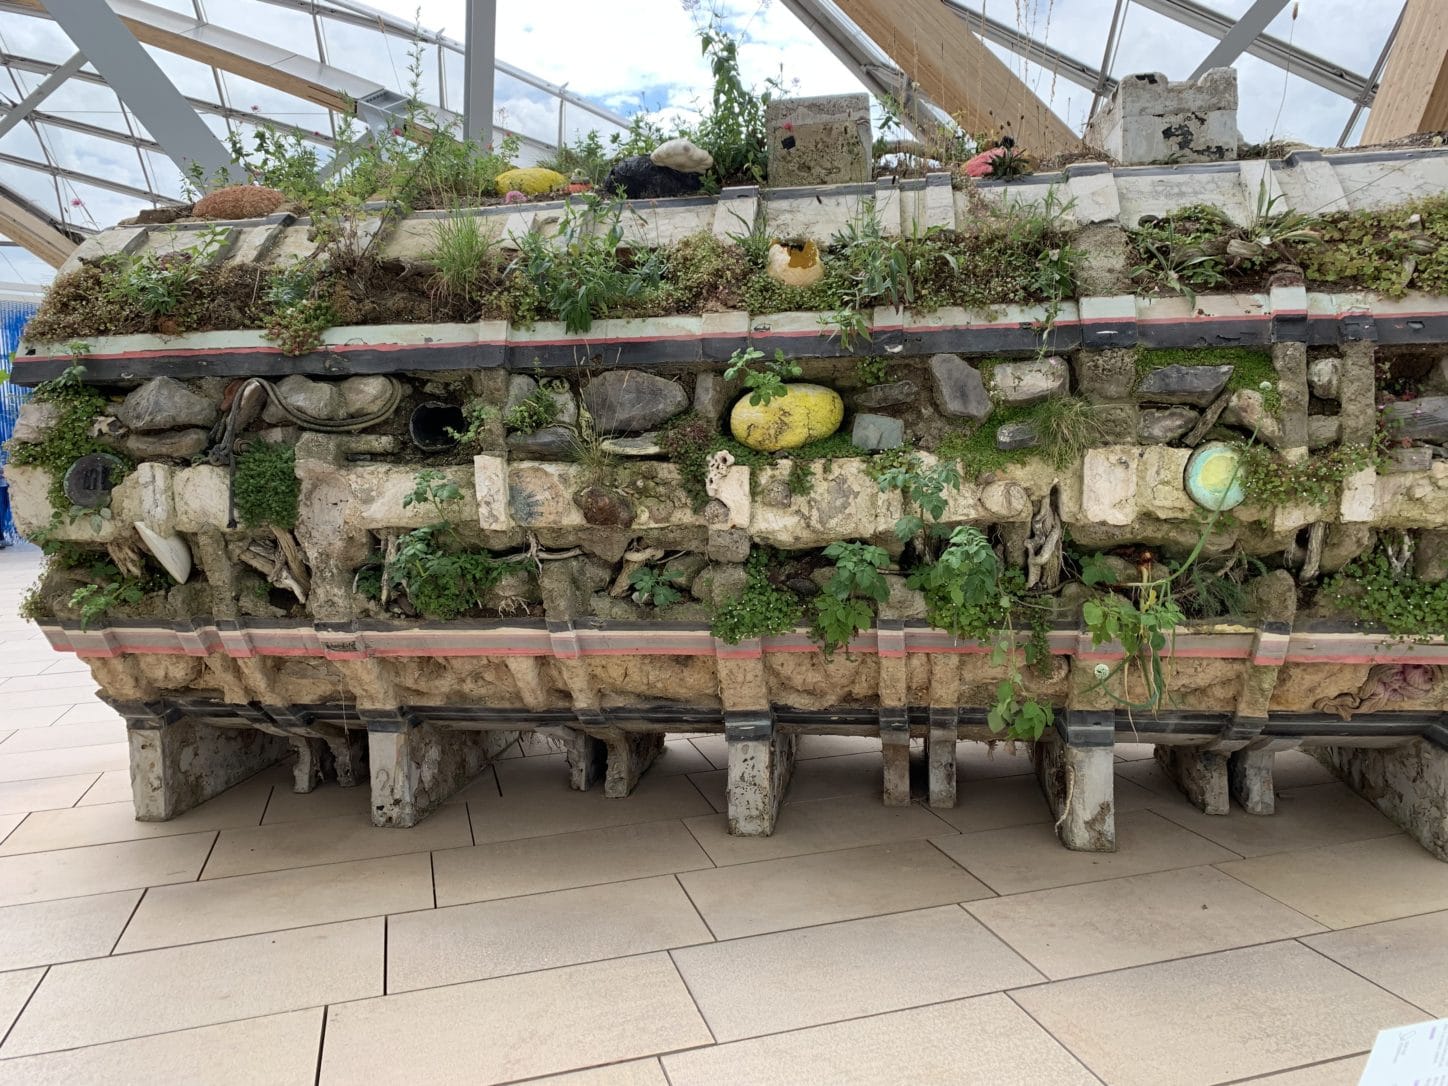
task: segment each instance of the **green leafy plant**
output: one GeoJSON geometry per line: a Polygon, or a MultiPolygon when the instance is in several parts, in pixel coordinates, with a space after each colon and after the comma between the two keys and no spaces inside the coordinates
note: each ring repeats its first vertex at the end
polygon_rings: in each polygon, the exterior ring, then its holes
{"type": "Polygon", "coordinates": [[[883,602],[889,598],[888,585],[881,572],[890,564],[889,555],[882,548],[859,542],[836,542],[824,549],[824,556],[835,563],[834,573],[814,601],[815,615],[813,630],[827,655],[847,644],[854,634],[870,627],[875,612],[870,601],[883,602]]]}
{"type": "Polygon", "coordinates": [[[76,589],[69,600],[70,604],[79,609],[82,629],[88,629],[91,623],[120,606],[135,605],[144,598],[145,591],[141,583],[130,579],[122,579],[105,584],[87,584],[76,589]]]}
{"type": "Polygon", "coordinates": [[[551,424],[557,419],[560,408],[556,394],[568,392],[568,385],[560,380],[544,380],[526,397],[509,410],[504,418],[504,423],[509,432],[532,433],[551,424]]]}
{"type": "Polygon", "coordinates": [[[563,321],[568,332],[588,332],[593,321],[657,290],[665,266],[658,250],[626,248],[620,220],[625,208],[622,200],[605,201],[588,194],[566,206],[552,237],[531,230],[513,239],[519,253],[507,269],[515,292],[509,303],[515,317],[526,321],[549,316],[563,321]]]}
{"type": "Polygon", "coordinates": [[[736,463],[755,469],[766,467],[772,460],[767,454],[748,448],[732,438],[721,434],[715,421],[692,411],[671,420],[660,432],[659,440],[660,446],[672,462],[679,467],[681,485],[697,511],[708,502],[706,483],[709,458],[717,451],[726,450],[734,457],[736,463]]]}
{"type": "Polygon", "coordinates": [[[1448,582],[1427,583],[1414,576],[1401,564],[1396,567],[1385,546],[1379,545],[1370,553],[1355,560],[1323,585],[1322,593],[1335,606],[1360,620],[1377,624],[1396,637],[1417,638],[1448,635],[1448,582]]]}
{"type": "MultiPolygon", "coordinates": [[[[83,381],[86,373],[82,360],[89,349],[83,344],[72,344],[70,348],[74,363],[59,376],[38,386],[31,397],[35,402],[53,404],[58,410],[58,417],[41,442],[34,444],[13,444],[10,449],[10,462],[18,466],[40,467],[48,471],[51,481],[47,496],[57,515],[71,506],[64,489],[64,475],[73,463],[85,455],[108,451],[122,462],[122,472],[111,481],[119,482],[129,466],[127,458],[102,444],[93,432],[96,420],[107,412],[106,398],[83,381]]],[[[94,516],[109,516],[109,509],[95,511],[94,516]]]]}
{"type": "Polygon", "coordinates": [[[758,94],[744,83],[739,64],[739,41],[722,28],[717,21],[699,31],[702,54],[708,59],[713,80],[709,105],[694,133],[696,142],[713,157],[715,163],[709,174],[715,185],[734,183],[760,183],[765,179],[768,163],[765,121],[766,108],[771,97],[771,89],[758,94]]]}
{"type": "MultiPolygon", "coordinates": [[[[929,623],[960,638],[982,641],[992,646],[992,663],[1006,668],[1006,676],[997,684],[995,700],[986,717],[991,730],[1011,738],[1038,740],[1050,723],[1052,710],[1026,695],[1013,615],[1024,606],[1021,571],[1006,569],[982,532],[971,525],[953,529],[946,545],[934,561],[917,566],[911,573],[907,584],[923,592],[929,623]]],[[[1043,661],[1046,657],[1044,610],[1038,608],[1024,655],[1027,665],[1043,661]]]]}
{"type": "Polygon", "coordinates": [[[221,250],[233,233],[225,226],[214,226],[199,230],[195,244],[160,257],[152,250],[135,259],[121,258],[111,286],[118,298],[148,316],[163,317],[173,314],[183,305],[202,271],[221,250]]]}
{"type": "Polygon", "coordinates": [[[882,356],[874,355],[861,357],[856,361],[855,373],[856,379],[862,386],[875,386],[887,383],[890,379],[890,365],[888,360],[882,356]]]}
{"type": "Polygon", "coordinates": [[[447,428],[448,435],[462,446],[469,448],[481,447],[487,429],[498,416],[498,408],[480,399],[473,399],[464,404],[462,409],[467,428],[461,431],[447,428]]]}
{"type": "Polygon", "coordinates": [[[728,644],[737,644],[741,641],[788,632],[800,624],[803,605],[794,593],[771,582],[769,578],[770,560],[766,551],[754,550],[745,563],[746,583],[738,598],[717,608],[711,622],[711,634],[728,644]]]}
{"type": "Polygon", "coordinates": [[[1379,434],[1371,444],[1340,444],[1297,461],[1289,461],[1261,445],[1252,444],[1239,447],[1239,478],[1248,501],[1268,507],[1290,504],[1306,504],[1321,507],[1333,504],[1340,498],[1342,482],[1352,474],[1380,463],[1384,454],[1384,438],[1379,434]]]}
{"type": "Polygon", "coordinates": [[[959,489],[960,475],[957,465],[949,461],[939,461],[929,466],[916,454],[902,449],[879,454],[872,459],[868,470],[882,492],[900,491],[909,506],[913,506],[916,512],[907,511],[895,524],[895,533],[902,542],[907,542],[923,531],[926,517],[937,522],[944,514],[948,505],[946,489],[959,489]]]}
{"type": "Polygon", "coordinates": [[[295,473],[295,450],[293,446],[257,440],[237,458],[233,486],[233,503],[241,523],[248,528],[270,527],[290,531],[296,526],[300,485],[295,473]]]}
{"type": "Polygon", "coordinates": [[[738,350],[732,354],[724,376],[728,381],[741,380],[750,391],[750,405],[769,404],[773,399],[786,395],[788,391],[785,381],[799,377],[802,371],[798,363],[786,358],[782,349],[776,348],[775,355],[756,368],[755,363],[765,357],[762,351],[752,347],[738,350]]]}
{"type": "Polygon", "coordinates": [[[635,602],[642,604],[651,604],[657,608],[663,608],[678,602],[683,597],[679,587],[681,578],[677,571],[657,568],[644,564],[631,572],[629,580],[635,602]]]}
{"type": "Polygon", "coordinates": [[[381,580],[388,589],[401,589],[418,612],[428,617],[448,621],[483,605],[486,593],[500,582],[511,564],[484,551],[459,547],[456,532],[447,519],[447,506],[462,499],[461,488],[441,471],[426,469],[416,474],[413,491],[403,497],[403,506],[425,505],[434,508],[440,520],[400,535],[386,555],[381,580]]]}

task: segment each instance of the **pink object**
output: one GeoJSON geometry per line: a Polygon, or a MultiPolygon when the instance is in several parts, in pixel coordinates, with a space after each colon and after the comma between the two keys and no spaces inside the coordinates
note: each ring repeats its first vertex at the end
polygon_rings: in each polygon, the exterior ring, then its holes
{"type": "Polygon", "coordinates": [[[527,202],[528,197],[523,192],[516,190],[510,190],[504,196],[504,204],[510,204],[527,202]]]}
{"type": "Polygon", "coordinates": [[[992,174],[994,160],[999,157],[1005,155],[1007,151],[1006,147],[995,147],[975,155],[964,164],[964,172],[967,176],[980,178],[992,174]]]}

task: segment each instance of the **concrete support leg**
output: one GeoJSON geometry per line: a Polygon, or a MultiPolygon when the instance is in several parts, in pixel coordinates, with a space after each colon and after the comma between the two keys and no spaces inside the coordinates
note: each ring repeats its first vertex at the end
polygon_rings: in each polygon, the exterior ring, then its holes
{"type": "Polygon", "coordinates": [[[1227,770],[1228,756],[1222,752],[1189,747],[1158,744],[1155,749],[1156,760],[1169,777],[1174,781],[1190,801],[1205,813],[1223,815],[1229,812],[1227,770]]]}
{"type": "Polygon", "coordinates": [[[194,722],[163,703],[117,703],[115,707],[126,717],[130,754],[131,781],[136,817],[138,821],[166,821],[196,806],[286,757],[291,747],[286,738],[250,728],[221,728],[194,722]]]}
{"type": "Polygon", "coordinates": [[[565,750],[570,780],[570,786],[573,790],[586,791],[605,778],[607,763],[607,746],[603,741],[578,729],[566,729],[565,750]]]}
{"type": "Polygon", "coordinates": [[[1036,773],[1056,820],[1058,837],[1069,850],[1095,852],[1114,852],[1116,848],[1114,808],[1114,714],[1109,711],[1072,710],[1057,716],[1055,734],[1043,738],[1033,749],[1036,773]]]}
{"type": "Polygon", "coordinates": [[[314,790],[323,778],[323,743],[320,739],[298,736],[291,736],[290,741],[292,748],[296,753],[296,760],[293,767],[293,792],[299,794],[306,794],[314,790]]]}
{"type": "Polygon", "coordinates": [[[910,766],[910,735],[908,723],[901,712],[897,718],[887,722],[882,718],[880,733],[882,748],[883,778],[882,801],[886,807],[908,806],[911,801],[910,766]]]}
{"type": "Polygon", "coordinates": [[[367,723],[372,800],[372,824],[381,827],[412,827],[480,772],[511,740],[514,733],[494,731],[460,731],[417,722],[399,710],[360,710],[367,723]]]}
{"type": "Polygon", "coordinates": [[[956,711],[932,709],[927,737],[928,788],[930,806],[934,808],[954,808],[957,802],[956,756],[957,734],[956,711]]]}
{"type": "Polygon", "coordinates": [[[1396,823],[1440,860],[1448,861],[1448,724],[1439,724],[1425,737],[1401,746],[1386,748],[1361,748],[1325,747],[1313,751],[1320,761],[1341,775],[1344,781],[1396,823]]]}
{"type": "Polygon", "coordinates": [[[612,798],[625,798],[632,792],[644,772],[663,752],[664,736],[662,732],[632,732],[611,728],[605,741],[607,750],[605,785],[605,796],[612,798]]]}
{"type": "Polygon", "coordinates": [[[728,713],[726,717],[726,735],[728,755],[728,775],[727,788],[729,833],[738,836],[770,836],[773,832],[777,815],[794,768],[796,749],[796,735],[779,731],[767,715],[728,713]]]}
{"type": "Polygon", "coordinates": [[[1273,782],[1273,767],[1275,755],[1272,751],[1244,749],[1232,753],[1228,760],[1227,774],[1230,793],[1245,812],[1257,815],[1272,815],[1275,810],[1275,794],[1273,782]]]}
{"type": "Polygon", "coordinates": [[[368,752],[369,740],[366,732],[356,729],[350,729],[341,734],[329,735],[325,740],[331,759],[337,782],[340,787],[347,788],[356,786],[368,777],[368,752]]]}

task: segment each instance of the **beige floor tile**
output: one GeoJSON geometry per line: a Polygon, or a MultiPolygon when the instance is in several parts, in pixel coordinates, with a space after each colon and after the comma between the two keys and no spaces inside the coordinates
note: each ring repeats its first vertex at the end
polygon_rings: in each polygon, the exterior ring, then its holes
{"type": "Polygon", "coordinates": [[[79,691],[87,695],[93,694],[98,685],[88,670],[83,672],[66,672],[54,674],[38,673],[26,676],[8,677],[0,681],[0,695],[7,703],[20,700],[18,694],[51,690],[79,691]]]}
{"type": "Polygon", "coordinates": [[[1251,1080],[1250,1086],[1357,1086],[1366,1064],[1366,1056],[1354,1056],[1341,1060],[1335,1060],[1251,1080]]]}
{"type": "Polygon", "coordinates": [[[1276,813],[1269,816],[1251,816],[1234,807],[1227,816],[1207,815],[1184,802],[1159,805],[1152,809],[1204,837],[1246,857],[1390,836],[1399,833],[1398,827],[1340,782],[1292,790],[1277,796],[1276,813]]]}
{"type": "Polygon", "coordinates": [[[553,1076],[529,1080],[529,1086],[670,1086],[657,1058],[616,1064],[553,1076]]]}
{"type": "Polygon", "coordinates": [[[1113,1086],[1206,1086],[1365,1051],[1379,1029],[1421,1020],[1421,1012],[1294,941],[1058,982],[1014,993],[1017,1002],[1100,1077],[1113,1086]]]}
{"type": "Polygon", "coordinates": [[[724,939],[930,907],[991,896],[991,891],[926,841],[909,841],[685,873],[679,879],[717,938],[724,939]]]}
{"type": "Polygon", "coordinates": [[[673,876],[651,878],[395,915],[388,920],[388,992],[397,992],[641,954],[709,941],[713,938],[673,876]]]}
{"type": "Polygon", "coordinates": [[[940,848],[998,894],[1011,894],[1236,859],[1233,853],[1183,829],[1152,812],[1144,810],[1117,814],[1117,851],[1113,853],[1074,852],[1062,846],[1050,822],[932,839],[940,848]]]}
{"type": "Polygon", "coordinates": [[[119,721],[124,719],[109,706],[97,699],[90,699],[71,706],[56,722],[59,726],[85,723],[119,721]]]}
{"type": "Polygon", "coordinates": [[[1336,775],[1314,757],[1301,751],[1282,751],[1275,754],[1273,770],[1274,787],[1277,791],[1290,790],[1338,781],[1336,775]]]}
{"type": "Polygon", "coordinates": [[[460,804],[439,807],[414,828],[374,827],[364,814],[222,831],[202,877],[208,879],[291,868],[430,851],[434,849],[457,847],[471,843],[466,809],[460,804]]]}
{"type": "Polygon", "coordinates": [[[329,1011],[320,1082],[326,1086],[411,1079],[426,1066],[429,1086],[479,1086],[637,1058],[708,1043],[712,1040],[684,985],[666,955],[655,954],[408,993],[334,1006],[329,1011]]]}
{"type": "MultiPolygon", "coordinates": [[[[82,684],[71,683],[62,687],[12,692],[14,703],[23,708],[36,709],[54,707],[64,710],[79,704],[100,704],[96,698],[97,684],[91,679],[82,684]]],[[[57,676],[73,680],[76,676],[57,676]]]]}
{"type": "Polygon", "coordinates": [[[71,807],[98,780],[98,774],[79,774],[79,775],[0,783],[0,813],[21,813],[71,807]]]}
{"type": "Polygon", "coordinates": [[[967,905],[968,910],[1048,977],[1060,979],[1295,937],[1323,930],[1318,924],[1211,867],[1193,867],[977,901],[967,905]],[[1137,917],[1131,924],[1122,924],[1124,914],[1137,917]]]}
{"type": "Polygon", "coordinates": [[[1219,864],[1222,870],[1331,928],[1342,928],[1448,909],[1448,865],[1436,860],[1412,839],[1400,836],[1219,864]]]}
{"type": "Polygon", "coordinates": [[[438,906],[443,906],[529,894],[713,867],[708,857],[680,821],[670,821],[595,830],[437,851],[432,858],[438,906]]]}
{"type": "Polygon", "coordinates": [[[141,822],[134,819],[134,807],[131,801],[31,813],[20,828],[0,845],[0,856],[130,840],[148,839],[204,831],[258,825],[271,791],[271,784],[247,781],[166,822],[141,822]]]}
{"type": "Polygon", "coordinates": [[[20,704],[11,706],[5,711],[4,724],[7,729],[17,730],[50,727],[64,716],[68,709],[68,705],[32,706],[20,704]]]}
{"type": "Polygon", "coordinates": [[[949,830],[949,826],[921,806],[884,807],[877,798],[850,797],[784,805],[780,813],[773,836],[762,838],[731,837],[727,831],[727,818],[721,813],[686,819],[686,824],[716,864],[725,865],[930,837],[949,830]]]}
{"type": "Polygon", "coordinates": [[[804,760],[867,753],[879,754],[881,750],[881,740],[875,736],[804,734],[800,737],[797,750],[797,759],[804,760]]]}
{"type": "Polygon", "coordinates": [[[968,781],[1033,772],[1033,764],[1029,745],[1024,743],[1011,744],[1002,742],[990,743],[975,741],[962,741],[957,744],[957,781],[968,781]]]}
{"type": "Polygon", "coordinates": [[[674,739],[665,742],[663,753],[647,771],[647,774],[665,776],[705,772],[713,769],[712,765],[688,739],[674,739]]]}
{"type": "Polygon", "coordinates": [[[384,921],[378,918],[156,950],[51,967],[0,1051],[0,1056],[16,1056],[138,1037],[153,1033],[158,1022],[175,1031],[380,994],[383,980],[384,921]]]}
{"type": "Polygon", "coordinates": [[[0,1086],[133,1086],[138,1083],[184,1080],[188,1086],[310,1086],[314,1083],[324,1011],[320,1007],[9,1060],[0,1060],[0,1086]]]}
{"type": "Polygon", "coordinates": [[[711,807],[684,775],[645,775],[631,796],[623,799],[606,798],[601,786],[584,793],[570,790],[563,756],[554,755],[507,760],[495,766],[503,795],[490,785],[474,784],[463,793],[468,805],[476,844],[681,818],[707,813],[711,807]]]}
{"type": "Polygon", "coordinates": [[[1184,806],[1189,806],[1188,802],[1177,784],[1167,776],[1152,756],[1118,762],[1115,768],[1115,774],[1118,780],[1125,779],[1162,797],[1170,799],[1184,806]]]}
{"type": "Polygon", "coordinates": [[[958,787],[956,807],[950,808],[929,808],[934,814],[962,832],[968,833],[1052,821],[1052,817],[1036,777],[1032,774],[1019,774],[960,783],[958,787]]]}
{"type": "Polygon", "coordinates": [[[129,767],[128,743],[118,742],[101,745],[16,753],[0,759],[0,781],[15,781],[90,773],[100,773],[129,767]]]}
{"type": "Polygon", "coordinates": [[[195,880],[216,836],[212,831],[150,840],[108,844],[50,852],[0,857],[0,906],[101,893],[195,880]]]}
{"type": "Polygon", "coordinates": [[[877,1086],[888,1083],[950,1084],[954,1086],[1095,1086],[1097,1079],[1004,995],[995,994],[822,1026],[664,1056],[663,1061],[672,1086],[777,1086],[789,1083],[817,1083],[832,1086],[877,1086]]]}
{"type": "Polygon", "coordinates": [[[1448,910],[1358,927],[1303,939],[1307,945],[1437,1017],[1448,1017],[1448,910]]]}
{"type": "Polygon", "coordinates": [[[673,957],[718,1041],[727,1041],[971,996],[1039,981],[1041,975],[961,908],[955,905],[759,936],[673,951],[673,957]]]}
{"type": "Polygon", "coordinates": [[[18,1017],[45,972],[42,967],[28,970],[0,973],[0,1036],[4,1035],[18,1017]]]}
{"type": "MultiPolygon", "coordinates": [[[[794,773],[785,795],[785,803],[808,802],[845,796],[878,796],[882,790],[882,757],[879,752],[836,755],[797,761],[794,773]]],[[[690,774],[690,778],[718,812],[727,810],[727,769],[690,774]]]]}
{"type": "Polygon", "coordinates": [[[269,827],[281,823],[310,821],[350,816],[357,818],[370,818],[370,788],[365,774],[359,785],[343,789],[333,781],[324,782],[308,793],[295,793],[290,784],[291,772],[289,768],[285,772],[287,781],[275,784],[261,824],[269,827]]]}
{"type": "MultiPolygon", "coordinates": [[[[28,816],[19,812],[7,814],[0,814],[0,843],[4,843],[28,816]]],[[[3,844],[0,844],[0,849],[3,849],[3,844]]]]}
{"type": "Polygon", "coordinates": [[[132,787],[128,768],[104,772],[93,778],[95,782],[74,805],[87,806],[99,804],[121,802],[132,802],[132,787]]]}
{"type": "Polygon", "coordinates": [[[1137,761],[1154,758],[1155,745],[1150,743],[1115,743],[1114,752],[1117,759],[1121,761],[1137,761]]]}
{"type": "Polygon", "coordinates": [[[433,903],[429,854],[416,854],[324,865],[153,888],[147,894],[116,950],[121,953],[383,915],[389,912],[431,908],[433,903]]]}
{"type": "Polygon", "coordinates": [[[690,741],[714,768],[722,769],[727,768],[728,761],[726,737],[722,734],[712,734],[693,737],[690,741]]]}
{"type": "Polygon", "coordinates": [[[65,749],[75,747],[100,745],[127,741],[125,723],[118,717],[115,721],[67,724],[58,722],[49,727],[25,729],[17,732],[0,744],[0,756],[27,751],[65,749]]]}
{"type": "Polygon", "coordinates": [[[0,971],[17,969],[109,955],[143,893],[138,889],[113,893],[61,899],[0,908],[0,971]]]}

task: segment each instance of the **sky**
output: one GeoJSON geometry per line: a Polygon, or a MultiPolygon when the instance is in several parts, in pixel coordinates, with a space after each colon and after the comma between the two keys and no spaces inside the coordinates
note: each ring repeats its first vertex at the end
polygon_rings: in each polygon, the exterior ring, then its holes
{"type": "MultiPolygon", "coordinates": [[[[861,89],[857,79],[777,0],[549,0],[539,3],[499,0],[497,57],[622,115],[644,111],[664,120],[694,114],[707,97],[711,76],[698,44],[697,27],[713,12],[742,39],[741,62],[746,79],[758,87],[777,78],[791,95],[846,93],[861,89]]],[[[1327,147],[1336,143],[1351,106],[1346,100],[1248,55],[1239,59],[1239,126],[1248,141],[1280,136],[1327,147]]],[[[1360,73],[1371,69],[1399,7],[1397,0],[1296,0],[1275,19],[1268,32],[1360,73]]],[[[1093,67],[1100,65],[1114,0],[964,0],[966,5],[1049,43],[1093,67]]],[[[1113,75],[1156,70],[1175,80],[1186,77],[1213,46],[1213,40],[1131,2],[1113,75]]],[[[176,170],[159,154],[138,154],[122,144],[45,125],[46,144],[61,164],[142,189],[155,182],[171,192],[176,170]]],[[[63,183],[58,194],[48,176],[0,160],[0,181],[86,225],[105,226],[145,205],[131,197],[76,183],[63,183]]],[[[330,62],[404,91],[408,80],[408,43],[339,23],[326,34],[330,62]]],[[[212,21],[246,34],[301,50],[313,49],[311,20],[291,10],[252,0],[218,0],[206,6],[212,21]]],[[[495,88],[501,123],[552,142],[558,130],[558,102],[500,73],[495,88]]],[[[329,118],[317,107],[228,74],[223,79],[232,106],[324,131],[329,118]]],[[[0,50],[58,62],[73,50],[56,25],[43,19],[0,13],[0,50]]],[[[998,55],[1079,132],[1090,107],[1090,92],[993,46],[998,55]]],[[[114,129],[125,121],[108,89],[70,81],[41,106],[52,113],[114,129]]],[[[464,35],[464,0],[372,0],[373,5],[460,40],[464,35]]],[[[209,67],[152,51],[183,94],[216,99],[216,82],[209,67]]],[[[15,247],[0,247],[0,281],[45,281],[49,269],[15,247]]],[[[20,125],[0,140],[0,153],[35,160],[42,151],[29,125],[20,125]]],[[[570,106],[563,125],[569,139],[606,122],[570,106]]],[[[436,52],[424,53],[423,87],[433,102],[439,97],[436,52]]],[[[0,93],[13,101],[40,81],[38,75],[18,73],[19,87],[0,76],[0,93]]],[[[451,56],[444,65],[452,107],[461,97],[461,61],[451,56]]],[[[1253,0],[1208,0],[1210,6],[1234,18],[1244,13],[1253,0]]],[[[150,0],[189,14],[191,0],[150,0]]]]}

